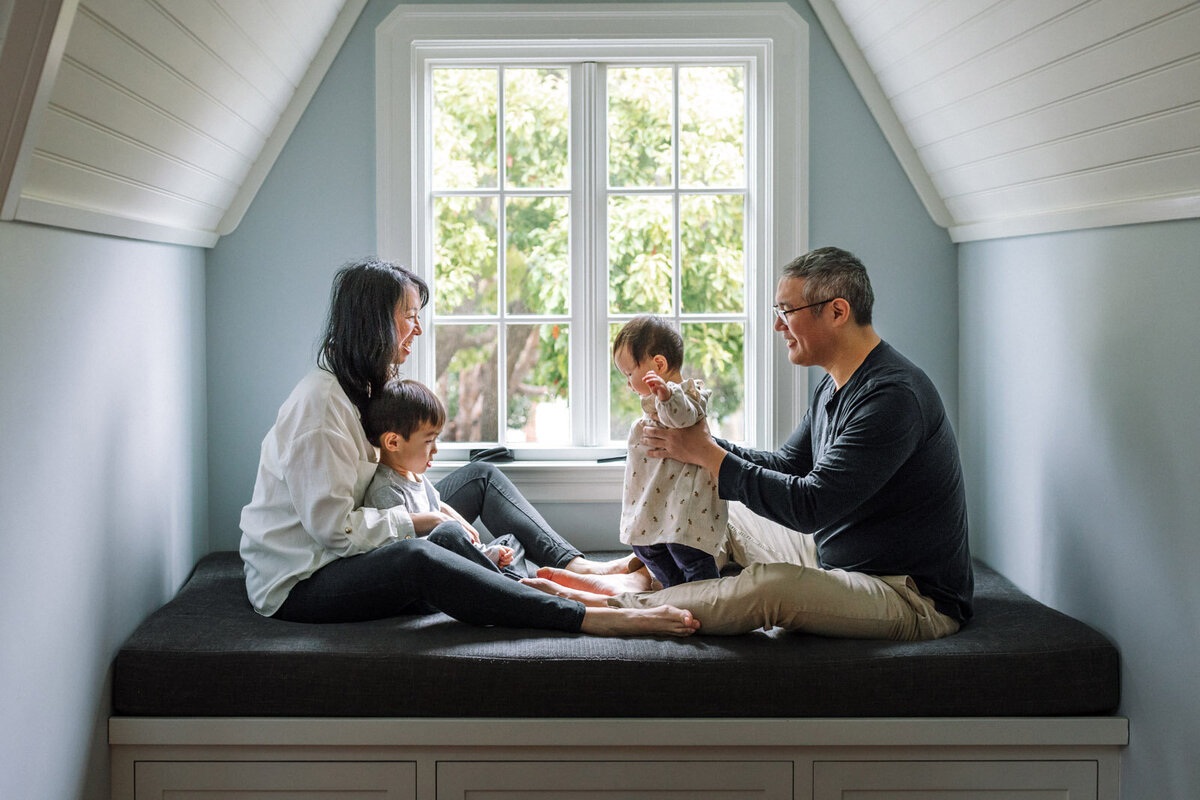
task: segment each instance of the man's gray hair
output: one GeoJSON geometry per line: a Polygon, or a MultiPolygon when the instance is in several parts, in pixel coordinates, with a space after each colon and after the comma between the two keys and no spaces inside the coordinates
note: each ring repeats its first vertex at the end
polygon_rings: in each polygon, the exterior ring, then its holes
{"type": "MultiPolygon", "coordinates": [[[[874,295],[866,269],[859,259],[849,252],[835,247],[822,247],[800,256],[785,266],[783,270],[783,277],[805,279],[804,294],[805,304],[838,298],[846,299],[858,325],[871,325],[874,295]]],[[[821,313],[821,307],[811,309],[813,314],[821,313]]]]}

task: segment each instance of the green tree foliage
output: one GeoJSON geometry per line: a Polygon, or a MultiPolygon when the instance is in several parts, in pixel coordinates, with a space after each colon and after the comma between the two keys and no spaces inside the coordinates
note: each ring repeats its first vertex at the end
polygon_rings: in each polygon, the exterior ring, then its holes
{"type": "MultiPolygon", "coordinates": [[[[735,66],[680,68],[679,309],[673,282],[674,203],[669,195],[619,194],[620,188],[672,186],[672,69],[659,66],[609,70],[609,185],[615,189],[608,202],[609,312],[616,315],[648,312],[680,317],[685,341],[685,376],[703,378],[712,392],[709,421],[723,434],[740,435],[743,399],[744,327],[740,322],[688,322],[688,314],[744,311],[744,213],[742,193],[717,190],[744,185],[744,70],[735,66]]],[[[494,197],[450,196],[435,200],[435,308],[438,315],[496,314],[500,300],[497,264],[500,213],[505,214],[506,313],[560,316],[561,322],[509,325],[505,354],[497,351],[498,333],[492,325],[441,324],[436,331],[438,389],[451,411],[445,439],[496,440],[497,369],[503,363],[508,396],[507,427],[522,428],[536,402],[568,397],[569,296],[568,203],[563,195],[510,196],[502,210],[494,197]]],[[[453,68],[434,70],[434,188],[445,191],[496,187],[500,170],[513,188],[560,190],[568,186],[569,88],[565,69],[512,69],[504,71],[504,153],[500,153],[498,70],[453,68]]],[[[641,408],[614,368],[610,388],[612,437],[622,440],[641,408]]]]}

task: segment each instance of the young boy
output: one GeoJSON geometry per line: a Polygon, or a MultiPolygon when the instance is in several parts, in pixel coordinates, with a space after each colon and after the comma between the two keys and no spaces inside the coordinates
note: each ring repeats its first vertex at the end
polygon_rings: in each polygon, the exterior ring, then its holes
{"type": "Polygon", "coordinates": [[[500,571],[517,580],[524,576],[501,569],[510,565],[514,559],[514,548],[501,544],[482,546],[477,531],[450,506],[442,502],[432,483],[422,477],[437,452],[437,439],[445,423],[446,411],[439,398],[425,385],[413,380],[393,380],[388,383],[378,397],[372,398],[363,419],[364,429],[370,441],[380,449],[380,462],[364,496],[363,506],[382,509],[402,505],[408,510],[415,523],[432,522],[437,524],[427,535],[428,540],[484,566],[500,571]]]}
{"type": "Polygon", "coordinates": [[[629,388],[641,397],[643,416],[632,426],[628,441],[621,519],[621,542],[631,545],[634,552],[663,586],[720,577],[714,556],[725,541],[726,505],[706,470],[671,459],[650,457],[642,440],[643,429],[650,426],[687,428],[705,417],[709,392],[698,380],[682,378],[683,344],[681,336],[661,318],[644,314],[630,321],[618,332],[613,347],[613,358],[618,370],[626,377],[629,388]]]}

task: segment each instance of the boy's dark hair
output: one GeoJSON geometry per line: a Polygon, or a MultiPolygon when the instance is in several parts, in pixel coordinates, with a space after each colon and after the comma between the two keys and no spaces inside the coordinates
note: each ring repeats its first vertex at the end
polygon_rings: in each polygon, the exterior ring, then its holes
{"type": "Polygon", "coordinates": [[[394,379],[385,384],[377,396],[371,398],[362,419],[364,431],[371,442],[379,447],[382,435],[389,432],[395,432],[407,440],[421,425],[428,424],[438,428],[444,426],[446,419],[446,410],[439,398],[426,386],[418,381],[394,379]]]}
{"type": "Polygon", "coordinates": [[[627,349],[636,364],[641,364],[644,360],[660,354],[666,359],[668,370],[679,370],[683,365],[684,345],[681,335],[662,318],[654,315],[639,315],[622,327],[614,340],[612,353],[614,358],[622,348],[627,349]]]}

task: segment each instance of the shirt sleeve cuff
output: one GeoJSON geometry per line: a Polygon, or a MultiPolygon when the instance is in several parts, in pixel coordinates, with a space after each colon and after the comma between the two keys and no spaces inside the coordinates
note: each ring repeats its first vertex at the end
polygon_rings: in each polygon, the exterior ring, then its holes
{"type": "Polygon", "coordinates": [[[718,494],[723,499],[739,499],[740,495],[739,489],[748,463],[741,458],[728,450],[721,462],[718,473],[718,494]]]}

